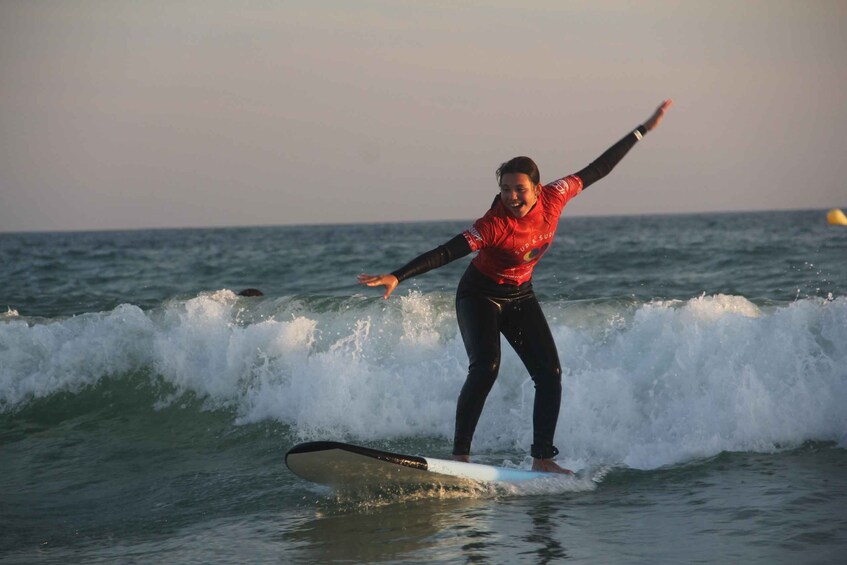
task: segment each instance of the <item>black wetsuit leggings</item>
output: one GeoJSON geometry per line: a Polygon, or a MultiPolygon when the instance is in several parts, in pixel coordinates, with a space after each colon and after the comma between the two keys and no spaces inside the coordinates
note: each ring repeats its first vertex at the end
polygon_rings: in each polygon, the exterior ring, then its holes
{"type": "Polygon", "coordinates": [[[458,323],[469,359],[469,373],[458,400],[453,453],[457,455],[469,455],[471,441],[486,399],[497,377],[501,361],[500,334],[503,334],[522,360],[535,384],[533,423],[534,430],[532,452],[533,457],[550,458],[558,452],[553,446],[553,439],[558,418],[561,396],[561,370],[557,350],[548,325],[530,283],[519,286],[496,285],[470,265],[459,285],[456,301],[458,323]]]}

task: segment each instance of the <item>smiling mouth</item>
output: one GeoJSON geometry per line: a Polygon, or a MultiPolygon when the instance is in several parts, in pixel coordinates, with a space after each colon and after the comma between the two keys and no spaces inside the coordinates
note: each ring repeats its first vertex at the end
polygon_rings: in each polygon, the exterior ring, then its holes
{"type": "Polygon", "coordinates": [[[514,203],[509,206],[513,212],[517,213],[522,212],[524,207],[526,207],[526,203],[514,203]]]}

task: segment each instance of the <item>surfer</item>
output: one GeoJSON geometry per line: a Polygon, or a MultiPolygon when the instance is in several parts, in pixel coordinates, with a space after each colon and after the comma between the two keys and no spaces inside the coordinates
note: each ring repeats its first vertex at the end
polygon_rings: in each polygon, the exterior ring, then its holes
{"type": "Polygon", "coordinates": [[[531,279],[533,268],[552,243],[562,209],[568,201],[590,185],[606,176],[644,135],[658,126],[673,102],[668,98],[645,122],[612,146],[593,162],[578,172],[542,186],[538,166],[528,157],[516,157],[502,164],[496,172],[500,192],[489,210],[469,228],[442,245],[421,255],[392,273],[376,275],[361,274],[358,279],[361,284],[385,287],[384,298],[388,298],[401,282],[477,251],[459,283],[456,296],[457,320],[469,360],[469,370],[457,403],[453,456],[458,461],[469,461],[471,441],[486,399],[498,374],[500,363],[500,332],[504,335],[521,359],[534,382],[532,470],[569,473],[554,461],[558,451],[553,442],[561,401],[561,367],[553,337],[533,290],[531,279]]]}

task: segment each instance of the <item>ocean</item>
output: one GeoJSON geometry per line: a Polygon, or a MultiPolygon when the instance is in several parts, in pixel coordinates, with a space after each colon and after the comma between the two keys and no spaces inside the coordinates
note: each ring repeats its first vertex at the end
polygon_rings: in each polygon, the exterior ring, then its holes
{"type": "MultiPolygon", "coordinates": [[[[618,217],[568,217],[566,210],[555,242],[535,271],[534,285],[555,337],[563,367],[563,399],[556,437],[560,462],[591,477],[525,489],[490,484],[466,489],[393,490],[349,495],[308,483],[286,470],[283,455],[297,442],[333,439],[403,453],[449,458],[456,400],[468,367],[453,307],[455,287],[469,257],[401,284],[391,299],[356,283],[357,274],[388,272],[464,230],[470,222],[456,222],[58,233],[0,233],[0,561],[7,563],[325,563],[560,563],[841,563],[847,555],[847,228],[826,225],[823,211],[618,217]],[[237,296],[245,288],[261,289],[262,297],[237,296]]],[[[533,383],[507,344],[501,370],[476,432],[472,457],[479,462],[528,467],[533,383]]]]}

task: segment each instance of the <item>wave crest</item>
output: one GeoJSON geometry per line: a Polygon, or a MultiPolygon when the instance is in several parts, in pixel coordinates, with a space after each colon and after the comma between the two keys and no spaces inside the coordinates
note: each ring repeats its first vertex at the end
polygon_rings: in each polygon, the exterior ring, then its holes
{"type": "MultiPolygon", "coordinates": [[[[109,311],[44,322],[18,317],[0,322],[0,411],[11,414],[36,400],[63,393],[74,394],[107,379],[127,379],[140,373],[168,384],[157,389],[157,408],[188,392],[203,400],[203,410],[232,410],[237,424],[272,420],[286,425],[299,440],[339,438],[374,442],[410,436],[442,438],[446,444],[452,436],[455,402],[466,372],[466,356],[456,326],[451,296],[411,292],[393,301],[360,297],[245,300],[226,290],[170,302],[148,313],[128,304],[109,311]]],[[[729,450],[770,450],[811,439],[847,442],[847,297],[830,300],[808,299],[781,306],[758,306],[741,296],[713,295],[682,301],[545,303],[563,364],[563,401],[556,439],[567,465],[577,467],[600,462],[650,468],[729,450]]],[[[475,451],[525,450],[531,442],[532,383],[516,355],[505,345],[501,373],[487,402],[475,440],[475,451]]]]}

